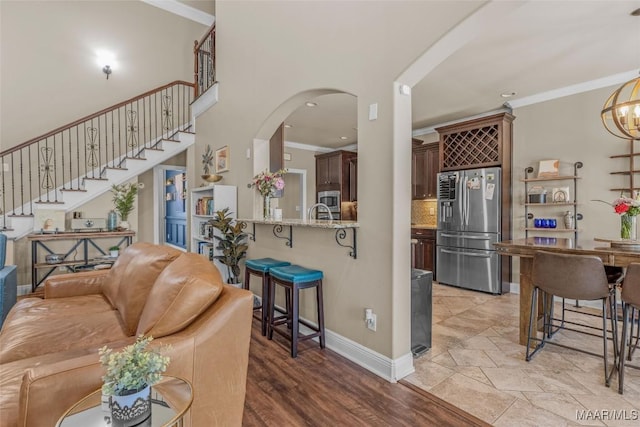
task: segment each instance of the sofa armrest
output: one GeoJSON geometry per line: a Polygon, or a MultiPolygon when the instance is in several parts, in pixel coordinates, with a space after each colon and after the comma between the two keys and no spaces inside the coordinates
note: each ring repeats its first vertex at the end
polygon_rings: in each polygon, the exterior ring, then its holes
{"type": "Polygon", "coordinates": [[[28,369],[24,373],[20,390],[18,422],[18,427],[37,426],[54,426],[64,412],[84,397],[101,387],[104,368],[100,364],[97,353],[82,356],[50,364],[44,364],[28,369]]]}
{"type": "Polygon", "coordinates": [[[57,275],[46,279],[45,284],[45,299],[50,298],[59,298],[95,294],[101,294],[104,280],[110,270],[96,270],[86,272],[57,275]]]}

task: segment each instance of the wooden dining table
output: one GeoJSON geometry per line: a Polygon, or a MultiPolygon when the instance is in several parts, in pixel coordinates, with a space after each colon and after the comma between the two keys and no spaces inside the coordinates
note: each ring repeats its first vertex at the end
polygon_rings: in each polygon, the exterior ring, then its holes
{"type": "MultiPolygon", "coordinates": [[[[519,343],[526,346],[531,302],[533,295],[533,287],[531,276],[534,256],[536,252],[544,251],[567,254],[594,255],[602,259],[604,265],[612,266],[625,267],[634,262],[640,262],[640,245],[627,244],[628,242],[616,240],[599,239],[580,241],[576,243],[573,239],[548,237],[531,237],[524,239],[518,239],[494,243],[498,253],[505,256],[520,257],[520,263],[519,333],[519,343]]],[[[538,323],[541,324],[541,301],[538,301],[538,323]]]]}

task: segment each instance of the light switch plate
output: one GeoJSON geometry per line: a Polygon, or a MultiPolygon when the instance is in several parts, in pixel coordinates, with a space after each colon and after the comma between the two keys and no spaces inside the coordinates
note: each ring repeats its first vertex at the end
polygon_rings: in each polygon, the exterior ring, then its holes
{"type": "Polygon", "coordinates": [[[369,105],[369,120],[372,121],[377,119],[378,115],[378,104],[376,103],[369,105]]]}

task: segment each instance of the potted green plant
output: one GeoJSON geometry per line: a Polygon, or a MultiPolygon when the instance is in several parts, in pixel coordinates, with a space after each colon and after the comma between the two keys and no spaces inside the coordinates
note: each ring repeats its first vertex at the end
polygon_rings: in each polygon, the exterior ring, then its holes
{"type": "Polygon", "coordinates": [[[124,229],[129,229],[128,218],[129,214],[133,211],[135,199],[139,189],[145,188],[143,183],[125,183],[127,184],[113,185],[111,191],[113,195],[114,210],[120,215],[121,221],[119,224],[119,228],[124,229]]]}
{"type": "Polygon", "coordinates": [[[115,352],[105,346],[99,350],[100,362],[107,370],[103,378],[102,394],[110,397],[110,406],[112,418],[114,425],[136,425],[149,417],[151,412],[150,393],[150,387],[160,380],[170,361],[169,357],[162,355],[159,349],[146,349],[149,344],[154,338],[150,336],[146,337],[139,335],[135,342],[119,351],[115,352]]]}
{"type": "Polygon", "coordinates": [[[236,284],[240,283],[240,269],[239,264],[240,260],[246,257],[246,252],[248,248],[247,239],[248,235],[243,231],[247,224],[243,222],[234,222],[228,207],[216,212],[213,219],[209,220],[209,224],[220,231],[220,235],[214,234],[214,238],[219,242],[216,248],[222,252],[222,254],[213,256],[227,266],[229,279],[227,279],[227,283],[232,284],[236,284]]]}
{"type": "Polygon", "coordinates": [[[114,258],[119,256],[119,246],[112,246],[109,248],[110,256],[114,258]]]}

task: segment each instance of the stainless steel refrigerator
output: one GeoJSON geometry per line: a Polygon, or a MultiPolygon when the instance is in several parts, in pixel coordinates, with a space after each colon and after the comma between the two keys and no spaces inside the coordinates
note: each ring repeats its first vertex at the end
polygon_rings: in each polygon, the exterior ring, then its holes
{"type": "Polygon", "coordinates": [[[437,275],[436,280],[440,283],[496,294],[502,293],[500,257],[492,244],[501,240],[501,167],[487,168],[445,172],[438,174],[438,217],[436,251],[437,275]]]}

